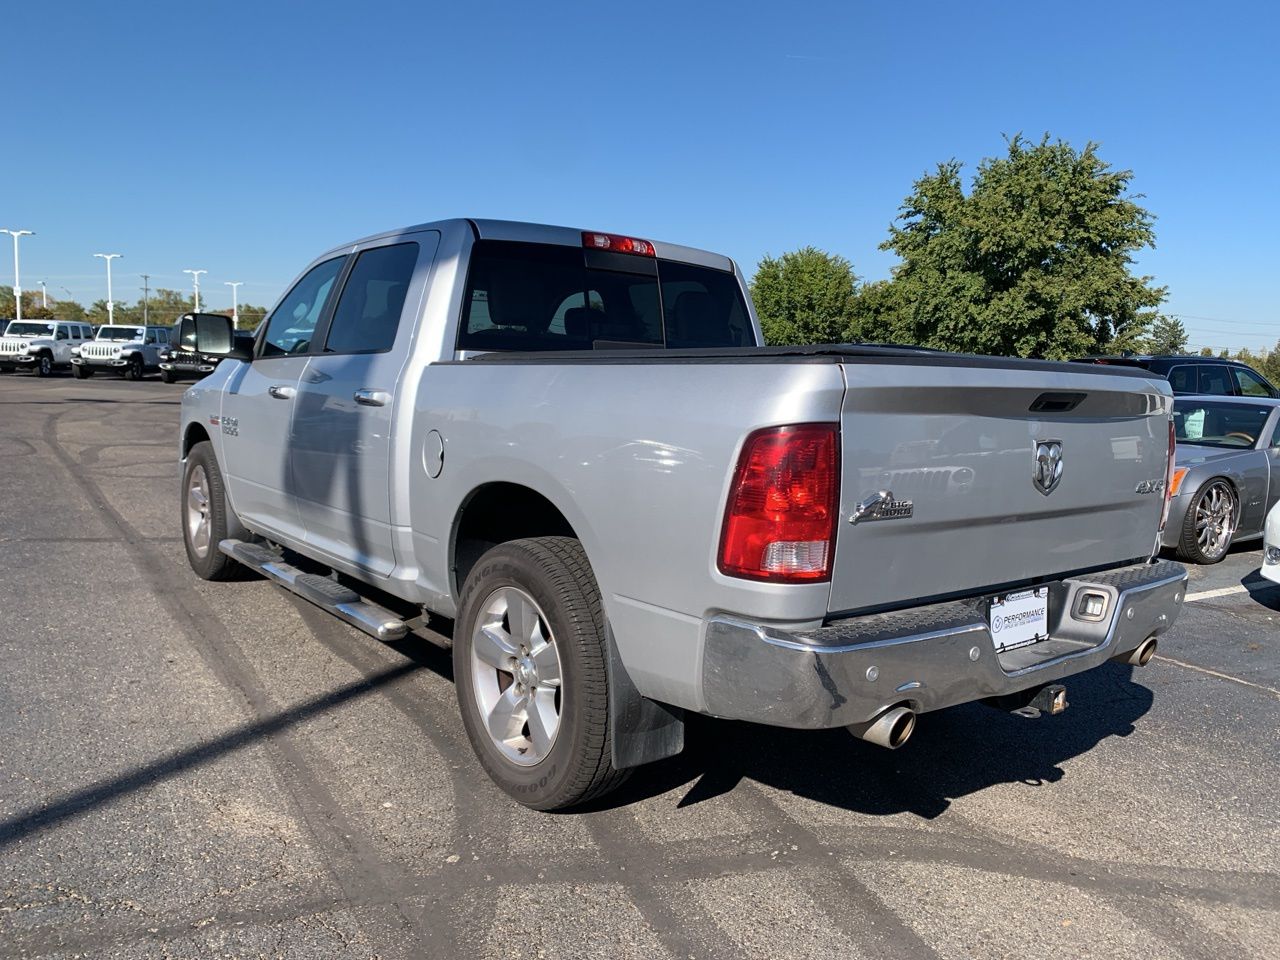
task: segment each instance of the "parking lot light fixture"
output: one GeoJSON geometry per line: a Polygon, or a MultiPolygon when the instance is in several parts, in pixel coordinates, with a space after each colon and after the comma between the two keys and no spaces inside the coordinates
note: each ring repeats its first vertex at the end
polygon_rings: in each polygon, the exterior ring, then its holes
{"type": "Polygon", "coordinates": [[[19,237],[35,235],[32,231],[24,230],[14,230],[6,228],[0,228],[0,233],[6,233],[12,235],[14,250],[14,276],[15,320],[20,321],[22,317],[20,276],[19,271],[19,237]]]}
{"type": "Polygon", "coordinates": [[[42,280],[38,282],[42,289],[42,308],[47,309],[48,306],[47,301],[47,288],[46,281],[42,280]]]}
{"type": "Polygon", "coordinates": [[[95,253],[94,256],[105,260],[107,271],[107,298],[108,324],[114,324],[114,308],[112,290],[111,260],[122,256],[123,255],[114,253],[110,254],[95,253]]]}
{"type": "Polygon", "coordinates": [[[239,324],[238,307],[238,287],[243,284],[240,281],[234,282],[225,281],[224,284],[232,287],[233,305],[233,326],[237,328],[239,324]]]}
{"type": "Polygon", "coordinates": [[[183,272],[191,274],[193,278],[194,304],[194,312],[200,312],[199,289],[199,276],[209,271],[201,269],[197,270],[189,269],[184,269],[183,272]]]}

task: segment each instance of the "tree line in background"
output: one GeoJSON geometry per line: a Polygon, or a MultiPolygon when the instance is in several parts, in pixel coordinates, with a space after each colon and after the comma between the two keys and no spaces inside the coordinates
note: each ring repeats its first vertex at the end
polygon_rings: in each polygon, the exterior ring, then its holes
{"type": "MultiPolygon", "coordinates": [[[[1135,252],[1154,245],[1154,217],[1127,194],[1132,171],[1114,171],[1098,157],[1094,143],[1080,150],[1046,136],[1036,144],[1017,136],[1008,140],[1005,155],[981,161],[966,194],[958,161],[948,161],[916,181],[881,247],[900,258],[889,280],[862,283],[846,258],[812,247],[763,258],[750,286],[766,340],[772,344],[856,342],[908,344],[969,353],[1059,359],[1128,350],[1161,353],[1184,353],[1189,341],[1181,320],[1157,312],[1168,290],[1131,271],[1135,252]]],[[[1280,341],[1275,349],[1258,357],[1244,350],[1238,355],[1271,377],[1280,373],[1280,341]]]]}
{"type": "MultiPolygon", "coordinates": [[[[49,319],[88,322],[99,326],[108,322],[107,303],[105,299],[96,301],[87,308],[74,300],[49,297],[47,307],[43,306],[41,293],[24,290],[22,296],[22,314],[24,320],[49,319]]],[[[193,297],[172,289],[156,288],[146,299],[145,317],[152,325],[172,325],[181,314],[193,311],[194,302],[193,297]]],[[[144,316],[144,302],[141,298],[133,303],[115,302],[114,319],[117,324],[142,324],[144,316]]],[[[239,327],[250,329],[257,326],[267,312],[267,307],[244,304],[239,306],[239,327]]],[[[15,301],[12,287],[0,285],[0,318],[10,319],[15,316],[15,301]]],[[[206,307],[203,312],[232,315],[231,309],[210,310],[206,307]]]]}

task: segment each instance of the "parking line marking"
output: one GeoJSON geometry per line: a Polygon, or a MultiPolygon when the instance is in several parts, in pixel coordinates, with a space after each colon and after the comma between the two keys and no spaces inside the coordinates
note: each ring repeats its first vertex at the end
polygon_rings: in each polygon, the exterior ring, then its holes
{"type": "Polygon", "coordinates": [[[1229,587],[1225,587],[1187,594],[1185,598],[1185,602],[1193,602],[1231,595],[1250,592],[1246,586],[1242,585],[1237,585],[1229,587]]]}
{"type": "Polygon", "coordinates": [[[1280,699],[1280,689],[1275,688],[1245,680],[1223,673],[1158,654],[1152,658],[1159,661],[1175,664],[1187,669],[1263,691],[1280,699]]]}

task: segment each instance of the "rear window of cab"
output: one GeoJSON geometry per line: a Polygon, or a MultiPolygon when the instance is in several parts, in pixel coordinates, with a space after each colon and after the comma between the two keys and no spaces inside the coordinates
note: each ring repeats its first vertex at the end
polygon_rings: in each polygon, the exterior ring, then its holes
{"type": "Polygon", "coordinates": [[[472,252],[457,348],[475,350],[553,351],[635,346],[696,347],[752,346],[754,335],[740,286],[732,273],[674,261],[548,244],[478,240],[472,252]]]}

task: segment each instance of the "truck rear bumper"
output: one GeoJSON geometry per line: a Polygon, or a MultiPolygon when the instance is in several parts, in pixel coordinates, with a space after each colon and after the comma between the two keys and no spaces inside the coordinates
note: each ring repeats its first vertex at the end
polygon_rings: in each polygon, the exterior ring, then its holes
{"type": "Polygon", "coordinates": [[[723,615],[708,620],[701,680],[708,714],[786,727],[826,728],[866,722],[898,704],[920,713],[990,697],[1016,693],[1083,672],[1110,659],[1127,657],[1149,638],[1162,634],[1175,621],[1184,597],[1187,573],[1179,564],[1160,561],[1049,583],[1049,638],[1028,646],[998,653],[987,620],[988,598],[940,603],[902,611],[837,620],[820,628],[794,632],[723,615]],[[1084,593],[1107,598],[1102,617],[1090,620],[1077,614],[1084,593]]]}

